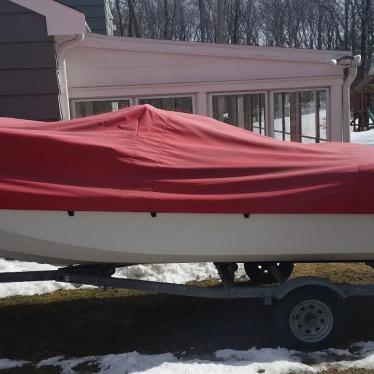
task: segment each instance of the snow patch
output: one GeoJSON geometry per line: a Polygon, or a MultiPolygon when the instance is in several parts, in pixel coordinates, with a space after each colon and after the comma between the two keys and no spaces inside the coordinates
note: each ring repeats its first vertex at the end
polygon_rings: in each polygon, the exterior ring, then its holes
{"type": "Polygon", "coordinates": [[[106,374],[128,373],[167,374],[208,374],[212,373],[223,374],[231,373],[236,374],[256,374],[263,372],[270,374],[281,374],[295,371],[316,372],[317,370],[307,365],[300,363],[300,359],[296,356],[293,356],[293,351],[288,351],[284,349],[262,349],[258,350],[254,348],[248,351],[236,351],[228,350],[216,352],[216,358],[211,360],[202,360],[198,358],[190,360],[181,360],[170,353],[154,355],[143,355],[135,352],[120,354],[113,354],[95,357],[85,357],[78,359],[70,359],[64,360],[60,357],[45,360],[37,367],[46,366],[56,366],[61,368],[63,374],[71,374],[75,373],[74,368],[78,365],[84,363],[96,364],[100,369],[99,374],[106,374]]]}
{"type": "Polygon", "coordinates": [[[239,371],[232,370],[233,373],[258,373],[277,374],[293,372],[316,372],[317,370],[312,367],[301,362],[301,357],[294,351],[281,348],[275,349],[264,348],[260,349],[253,348],[246,351],[236,351],[227,349],[215,352],[215,356],[219,359],[224,362],[226,366],[237,367],[239,363],[241,367],[239,371]]]}
{"type": "Polygon", "coordinates": [[[350,138],[351,143],[356,143],[370,145],[374,145],[374,129],[372,129],[370,130],[358,132],[353,132],[353,130],[350,134],[350,138]]]}
{"type": "Polygon", "coordinates": [[[152,281],[182,284],[193,280],[197,280],[217,278],[217,271],[212,263],[194,263],[192,264],[164,264],[142,265],[136,265],[118,269],[115,274],[115,277],[137,279],[152,281]]]}
{"type": "MultiPolygon", "coordinates": [[[[228,349],[220,350],[215,352],[215,357],[220,360],[225,361],[234,361],[238,362],[243,361],[261,363],[266,363],[276,361],[294,360],[296,351],[290,350],[283,348],[272,349],[270,348],[262,348],[260,349],[252,348],[245,351],[239,351],[228,349]]],[[[297,361],[301,361],[298,358],[297,361]]]]}
{"type": "MultiPolygon", "coordinates": [[[[13,283],[8,283],[0,284],[0,298],[2,298],[17,295],[26,296],[49,293],[62,289],[75,289],[73,285],[51,281],[45,282],[35,282],[13,283]]],[[[57,267],[50,265],[31,262],[24,262],[0,258],[0,273],[11,272],[29,271],[48,270],[55,270],[57,267]]]]}
{"type": "MultiPolygon", "coordinates": [[[[174,263],[172,264],[137,265],[117,269],[117,270],[114,276],[121,278],[139,279],[143,280],[181,284],[196,280],[218,279],[218,273],[213,263],[174,263]]],[[[237,277],[241,277],[245,276],[245,273],[243,264],[239,264],[239,268],[236,274],[237,277]]]]}
{"type": "Polygon", "coordinates": [[[7,369],[11,369],[21,367],[28,363],[27,361],[19,361],[7,359],[0,359],[0,370],[7,369]]]}
{"type": "Polygon", "coordinates": [[[54,366],[61,368],[63,374],[73,374],[78,372],[74,368],[83,363],[97,365],[100,374],[115,374],[119,373],[176,374],[256,374],[260,373],[273,374],[282,374],[292,372],[317,373],[332,367],[341,370],[352,368],[374,370],[374,342],[361,342],[353,345],[348,349],[337,349],[333,348],[321,351],[307,353],[281,348],[265,348],[259,349],[253,348],[243,351],[238,351],[227,349],[215,352],[209,359],[205,358],[181,359],[170,353],[151,355],[145,355],[134,352],[119,354],[112,354],[101,356],[90,356],[79,358],[72,358],[66,359],[62,356],[54,357],[40,362],[37,367],[54,366]]]}
{"type": "Polygon", "coordinates": [[[174,355],[170,353],[155,355],[142,355],[136,352],[130,352],[132,353],[116,354],[118,355],[112,354],[103,356],[97,360],[98,366],[99,364],[101,374],[133,373],[140,372],[144,372],[151,373],[153,368],[159,368],[170,363],[174,363],[178,360],[174,355]]]}
{"type": "Polygon", "coordinates": [[[345,355],[343,360],[325,365],[324,364],[320,365],[322,370],[331,367],[337,368],[338,370],[357,369],[365,369],[370,371],[374,370],[374,342],[359,342],[352,346],[350,355],[345,355]]]}
{"type": "Polygon", "coordinates": [[[60,369],[62,374],[73,374],[77,372],[73,369],[82,364],[96,361],[95,357],[93,356],[88,356],[80,358],[64,359],[64,356],[57,356],[42,361],[36,365],[39,368],[44,367],[48,367],[52,366],[61,368],[60,369]]]}

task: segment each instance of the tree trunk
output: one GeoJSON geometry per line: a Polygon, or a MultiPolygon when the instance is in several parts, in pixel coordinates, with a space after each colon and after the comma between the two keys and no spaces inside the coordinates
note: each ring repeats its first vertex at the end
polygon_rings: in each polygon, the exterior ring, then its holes
{"type": "Polygon", "coordinates": [[[351,20],[350,32],[351,42],[351,47],[354,54],[356,54],[357,50],[356,31],[357,26],[356,23],[356,5],[355,0],[352,4],[351,11],[351,16],[350,14],[351,20]]]}
{"type": "Polygon", "coordinates": [[[350,2],[349,0],[345,0],[344,5],[344,49],[347,50],[349,49],[349,16],[350,2]]]}
{"type": "Polygon", "coordinates": [[[169,36],[168,28],[169,30],[169,13],[168,0],[164,0],[163,3],[164,17],[163,34],[163,39],[165,40],[169,39],[168,34],[169,36]]]}
{"type": "Polygon", "coordinates": [[[225,8],[224,10],[225,1],[223,0],[217,0],[217,12],[216,39],[216,43],[222,44],[225,43],[225,13],[224,15],[225,8]]]}
{"type": "Polygon", "coordinates": [[[205,0],[199,0],[199,9],[200,29],[200,41],[202,42],[206,42],[207,40],[207,22],[206,7],[205,0]]]}
{"type": "Polygon", "coordinates": [[[124,36],[124,28],[122,15],[121,13],[120,0],[115,0],[115,4],[118,17],[118,24],[121,37],[122,36],[124,36]]]}
{"type": "Polygon", "coordinates": [[[370,15],[371,5],[371,0],[362,0],[362,9],[361,32],[361,56],[362,60],[361,65],[359,68],[359,77],[362,78],[367,74],[369,68],[368,63],[368,45],[369,35],[368,35],[370,15]]]}
{"type": "Polygon", "coordinates": [[[240,10],[240,0],[235,0],[234,13],[234,21],[233,34],[232,43],[235,44],[239,44],[240,35],[239,34],[239,28],[240,10]]]}
{"type": "Polygon", "coordinates": [[[129,15],[128,34],[131,37],[135,37],[140,38],[140,35],[137,20],[134,7],[132,0],[128,0],[129,15]]]}

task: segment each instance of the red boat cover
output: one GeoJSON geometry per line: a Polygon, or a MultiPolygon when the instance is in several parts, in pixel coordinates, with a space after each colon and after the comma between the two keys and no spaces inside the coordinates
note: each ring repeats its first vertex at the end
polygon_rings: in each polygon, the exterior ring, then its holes
{"type": "Polygon", "coordinates": [[[4,118],[0,119],[0,209],[154,212],[271,213],[374,213],[374,149],[368,146],[336,143],[314,144],[301,144],[279,141],[201,116],[159,110],[147,105],[129,108],[117,112],[63,122],[48,123],[4,118]]]}

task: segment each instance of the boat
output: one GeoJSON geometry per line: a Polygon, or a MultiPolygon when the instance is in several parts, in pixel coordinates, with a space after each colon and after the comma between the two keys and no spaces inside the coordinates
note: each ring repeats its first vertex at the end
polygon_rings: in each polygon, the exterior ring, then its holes
{"type": "Polygon", "coordinates": [[[374,219],[374,149],[368,146],[338,143],[302,144],[280,141],[225,124],[203,116],[167,111],[144,105],[124,109],[117,112],[72,120],[50,123],[4,118],[0,119],[0,227],[0,256],[12,259],[33,261],[61,265],[86,264],[134,264],[188,262],[244,263],[324,261],[374,261],[374,248],[372,234],[374,219]]]}

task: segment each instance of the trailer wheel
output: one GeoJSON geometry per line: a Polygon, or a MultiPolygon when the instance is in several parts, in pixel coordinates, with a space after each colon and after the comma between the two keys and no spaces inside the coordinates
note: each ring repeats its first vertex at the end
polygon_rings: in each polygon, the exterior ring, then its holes
{"type": "Polygon", "coordinates": [[[272,266],[276,268],[282,278],[282,282],[286,280],[290,277],[292,273],[295,265],[291,262],[275,262],[259,263],[245,262],[244,265],[245,271],[248,277],[254,282],[260,284],[271,284],[278,283],[279,279],[272,273],[272,266]]]}
{"type": "Polygon", "coordinates": [[[282,340],[288,346],[293,348],[312,349],[324,347],[328,346],[333,343],[341,332],[343,316],[343,304],[341,298],[333,291],[329,289],[320,287],[304,287],[291,292],[283,299],[279,301],[277,308],[275,321],[276,321],[278,332],[282,340]]]}

